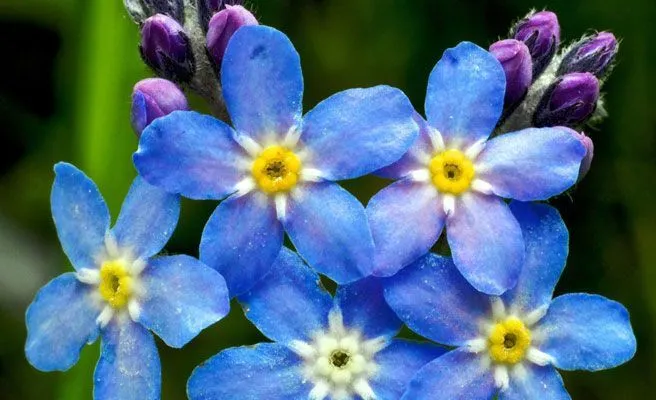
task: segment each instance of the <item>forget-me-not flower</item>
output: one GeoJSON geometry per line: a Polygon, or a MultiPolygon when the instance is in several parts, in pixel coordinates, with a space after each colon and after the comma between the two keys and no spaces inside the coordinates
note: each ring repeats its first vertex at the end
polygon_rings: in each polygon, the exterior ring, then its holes
{"type": "Polygon", "coordinates": [[[471,43],[463,42],[454,48],[447,50],[430,75],[425,106],[428,123],[416,114],[420,130],[419,138],[407,154],[395,164],[378,173],[384,176],[399,180],[381,191],[370,200],[367,210],[376,247],[375,276],[390,276],[426,253],[439,238],[445,225],[449,245],[457,268],[474,287],[486,293],[498,295],[515,285],[522,263],[524,246],[519,226],[502,198],[509,198],[525,201],[543,200],[562,192],[576,182],[581,161],[586,152],[584,146],[565,128],[531,128],[489,139],[503,109],[505,85],[505,74],[499,62],[490,53],[471,43]]]}
{"type": "Polygon", "coordinates": [[[109,211],[96,185],[82,172],[70,164],[60,163],[55,166],[56,176],[51,195],[52,214],[62,247],[76,271],[63,274],[45,285],[38,293],[26,313],[27,335],[25,350],[28,361],[36,368],[43,371],[61,371],[69,369],[77,362],[81,348],[101,336],[101,355],[94,373],[94,400],[131,399],[148,400],[160,398],[161,382],[160,360],[151,330],[170,346],[180,348],[195,337],[201,330],[223,318],[229,311],[227,288],[220,274],[192,257],[182,255],[154,257],[168,241],[177,223],[179,212],[179,198],[136,178],[123,204],[117,221],[111,231],[109,211]]]}
{"type": "Polygon", "coordinates": [[[407,383],[416,371],[427,362],[444,353],[444,349],[428,344],[391,338],[401,329],[401,322],[385,302],[381,283],[375,278],[367,278],[338,288],[334,299],[321,285],[317,274],[305,265],[295,253],[283,248],[271,272],[247,293],[240,297],[247,317],[274,343],[262,343],[255,346],[233,348],[224,350],[196,368],[188,381],[188,395],[191,400],[236,399],[245,400],[294,400],[399,399],[406,387],[407,383]]]}
{"type": "Polygon", "coordinates": [[[526,243],[525,261],[517,285],[500,297],[486,295],[477,291],[462,278],[449,258],[429,254],[389,279],[385,291],[385,297],[391,307],[411,329],[439,343],[457,348],[426,365],[415,375],[403,398],[410,400],[435,399],[489,399],[498,393],[500,400],[521,399],[570,399],[557,369],[594,371],[615,367],[631,359],[636,351],[636,343],[627,311],[621,304],[598,295],[581,293],[561,295],[552,300],[553,291],[564,267],[568,251],[568,232],[557,211],[548,205],[514,202],[509,205],[521,226],[526,243]]]}
{"type": "Polygon", "coordinates": [[[134,158],[139,173],[152,184],[194,199],[226,199],[218,206],[205,227],[200,246],[200,259],[217,270],[225,277],[232,296],[245,292],[268,271],[281,248],[285,230],[302,257],[314,268],[340,283],[351,282],[371,273],[373,242],[365,211],[359,201],[333,181],[359,177],[396,161],[405,153],[417,136],[419,130],[412,118],[413,109],[408,99],[400,90],[385,86],[342,91],[323,101],[303,117],[302,112],[303,81],[299,56],[290,41],[283,33],[267,26],[245,26],[236,32],[227,47],[221,70],[223,96],[235,129],[212,117],[190,112],[176,112],[157,120],[145,130],[134,158]]]}

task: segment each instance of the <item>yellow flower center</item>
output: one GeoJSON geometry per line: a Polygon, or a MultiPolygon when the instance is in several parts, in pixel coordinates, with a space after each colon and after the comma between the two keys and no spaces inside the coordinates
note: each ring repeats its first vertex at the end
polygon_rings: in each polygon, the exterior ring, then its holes
{"type": "Polygon", "coordinates": [[[470,186],[475,174],[474,166],[471,160],[464,155],[461,151],[455,149],[451,149],[442,152],[434,156],[429,163],[429,167],[432,177],[432,181],[436,188],[441,192],[455,195],[459,195],[466,191],[470,186]]]}
{"type": "Polygon", "coordinates": [[[274,145],[264,149],[254,161],[252,165],[252,175],[261,190],[268,194],[272,194],[289,191],[297,184],[301,167],[301,161],[295,153],[281,146],[274,145]]]}
{"type": "Polygon", "coordinates": [[[488,338],[488,350],[491,358],[495,363],[515,364],[519,362],[523,359],[531,344],[531,334],[522,321],[515,317],[509,317],[509,318],[496,324],[488,338]]]}
{"type": "Polygon", "coordinates": [[[99,291],[103,299],[107,301],[113,308],[118,309],[125,307],[133,292],[133,279],[128,272],[123,262],[118,260],[108,261],[103,263],[100,269],[100,278],[99,291]]]}

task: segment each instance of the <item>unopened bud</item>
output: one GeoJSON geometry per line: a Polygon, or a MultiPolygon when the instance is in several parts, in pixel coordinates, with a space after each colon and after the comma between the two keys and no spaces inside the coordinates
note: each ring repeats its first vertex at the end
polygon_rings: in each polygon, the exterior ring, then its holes
{"type": "Polygon", "coordinates": [[[584,146],[586,150],[586,153],[583,159],[582,159],[579,171],[578,181],[582,180],[590,169],[592,161],[594,154],[594,146],[592,140],[582,132],[580,133],[574,131],[574,133],[577,138],[584,146]]]}
{"type": "Polygon", "coordinates": [[[583,122],[592,114],[596,107],[599,96],[600,87],[598,79],[590,73],[570,73],[559,78],[545,93],[539,103],[534,118],[534,126],[538,127],[553,126],[574,126],[583,122]]]}
{"type": "Polygon", "coordinates": [[[165,79],[157,78],[150,78],[139,81],[134,87],[132,97],[131,116],[131,122],[137,136],[140,136],[143,130],[155,119],[169,114],[174,111],[179,110],[189,110],[188,103],[184,93],[172,82],[165,79]]]}
{"type": "Polygon", "coordinates": [[[517,23],[513,30],[513,35],[514,39],[521,40],[527,45],[533,60],[533,81],[542,73],[553,57],[560,43],[560,29],[557,17],[555,13],[548,11],[540,11],[542,12],[532,13],[517,23]]]}
{"type": "Polygon", "coordinates": [[[229,41],[232,36],[240,27],[248,25],[257,25],[258,21],[248,10],[241,6],[226,6],[225,9],[215,14],[210,21],[206,39],[208,52],[218,69],[220,69],[224,54],[229,41]]]}
{"type": "Polygon", "coordinates": [[[244,1],[242,0],[197,0],[198,15],[199,21],[204,31],[207,31],[209,22],[214,14],[223,10],[228,6],[233,5],[243,5],[244,1]]]}
{"type": "Polygon", "coordinates": [[[598,77],[602,77],[612,63],[618,51],[618,44],[617,40],[613,34],[609,32],[601,32],[593,36],[586,38],[574,45],[570,51],[565,56],[558,70],[558,74],[564,74],[572,72],[589,72],[598,77]]]}
{"type": "Polygon", "coordinates": [[[160,76],[178,82],[186,82],[190,81],[195,71],[193,54],[189,40],[182,26],[171,17],[161,14],[157,14],[145,20],[141,33],[140,51],[144,62],[148,65],[160,76]]]}
{"type": "Polygon", "coordinates": [[[525,95],[532,80],[532,62],[528,47],[523,42],[513,39],[507,39],[493,43],[490,47],[491,54],[494,55],[501,64],[504,70],[506,78],[505,107],[508,108],[520,101],[525,95]]]}

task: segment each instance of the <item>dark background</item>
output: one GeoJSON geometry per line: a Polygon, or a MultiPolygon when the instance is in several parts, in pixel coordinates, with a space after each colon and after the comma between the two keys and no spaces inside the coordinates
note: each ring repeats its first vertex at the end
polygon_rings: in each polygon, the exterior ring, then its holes
{"type": "MultiPolygon", "coordinates": [[[[654,393],[655,374],[656,270],[656,162],[654,96],[654,27],[656,4],[653,0],[476,1],[472,0],[261,0],[248,3],[262,22],[287,32],[301,54],[305,77],[305,105],[307,110],[328,95],[346,88],[386,83],[404,89],[418,109],[422,110],[428,74],[445,49],[467,39],[485,47],[507,33],[511,23],[533,7],[554,10],[560,18],[563,41],[570,41],[591,30],[610,30],[623,39],[617,67],[604,88],[610,118],[596,129],[587,132],[595,142],[595,159],[589,175],[570,195],[555,200],[571,231],[571,255],[557,292],[595,292],[620,301],[630,310],[639,348],[635,359],[616,369],[597,373],[563,372],[566,385],[574,399],[641,399],[654,393]]],[[[53,163],[62,160],[72,162],[87,172],[98,184],[115,216],[135,174],[130,158],[138,142],[129,125],[130,94],[133,83],[152,74],[140,62],[137,51],[138,31],[125,12],[121,0],[0,0],[0,261],[0,399],[89,399],[98,344],[84,349],[79,364],[66,373],[40,373],[28,365],[24,357],[24,311],[40,286],[70,267],[58,244],[50,214],[49,199],[53,163]]],[[[159,342],[163,365],[163,399],[183,399],[185,383],[194,366],[226,347],[263,340],[236,306],[229,317],[204,332],[183,350],[171,350],[159,342]]],[[[216,203],[184,201],[180,225],[166,251],[196,255],[202,226],[216,203]]],[[[380,180],[369,177],[344,184],[364,202],[386,183],[380,180]]]]}

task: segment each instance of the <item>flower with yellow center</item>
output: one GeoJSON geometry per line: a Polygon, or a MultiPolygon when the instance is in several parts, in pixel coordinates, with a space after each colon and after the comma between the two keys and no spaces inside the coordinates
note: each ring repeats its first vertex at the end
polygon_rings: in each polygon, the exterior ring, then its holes
{"type": "Polygon", "coordinates": [[[488,351],[491,359],[496,363],[500,363],[513,365],[523,360],[531,344],[531,334],[523,322],[516,317],[510,317],[495,324],[488,338],[488,351]]]}
{"type": "Polygon", "coordinates": [[[469,189],[475,176],[475,171],[473,162],[462,152],[456,149],[449,149],[439,153],[432,158],[429,163],[429,168],[432,183],[440,192],[455,195],[461,194],[469,189]]]}
{"type": "Polygon", "coordinates": [[[298,182],[302,164],[298,156],[292,151],[284,147],[278,145],[274,145],[266,148],[256,157],[252,164],[251,173],[258,187],[267,194],[274,194],[282,192],[287,192],[294,188],[298,182]]]}

